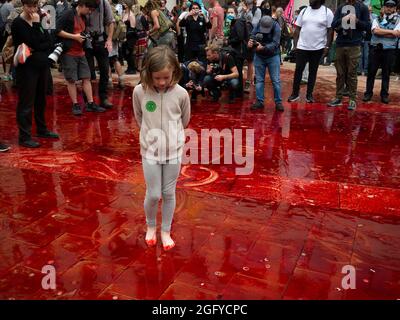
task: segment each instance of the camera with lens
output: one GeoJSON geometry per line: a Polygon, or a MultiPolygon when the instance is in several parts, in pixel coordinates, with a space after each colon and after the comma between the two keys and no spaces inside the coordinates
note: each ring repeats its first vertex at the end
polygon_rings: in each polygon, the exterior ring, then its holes
{"type": "Polygon", "coordinates": [[[83,48],[86,49],[93,49],[92,42],[93,38],[91,34],[92,33],[85,32],[81,32],[81,36],[85,38],[85,40],[83,44],[83,48]]]}
{"type": "Polygon", "coordinates": [[[251,37],[250,38],[253,42],[252,49],[257,47],[259,42],[261,44],[263,41],[263,35],[262,33],[258,33],[254,35],[249,36],[251,37]]]}
{"type": "Polygon", "coordinates": [[[93,42],[97,42],[101,34],[100,33],[96,31],[93,31],[89,33],[90,36],[93,42]]]}
{"type": "Polygon", "coordinates": [[[218,64],[220,63],[212,63],[210,64],[211,68],[211,75],[215,77],[216,76],[222,73],[222,69],[220,65],[218,64]]]}
{"type": "Polygon", "coordinates": [[[57,63],[58,60],[64,49],[64,47],[63,43],[58,43],[56,44],[55,45],[55,49],[53,51],[48,57],[52,62],[57,63]]]}

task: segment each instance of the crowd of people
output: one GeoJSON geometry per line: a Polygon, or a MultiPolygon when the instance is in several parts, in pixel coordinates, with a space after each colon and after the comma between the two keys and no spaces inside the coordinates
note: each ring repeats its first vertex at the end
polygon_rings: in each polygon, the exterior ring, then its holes
{"type": "MultiPolygon", "coordinates": [[[[222,91],[228,89],[228,104],[242,98],[253,86],[257,97],[250,109],[255,110],[264,108],[266,69],[272,84],[276,111],[284,111],[280,72],[283,61],[288,60],[296,63],[291,94],[286,101],[294,102],[300,99],[300,88],[302,83],[307,83],[306,103],[316,102],[313,96],[319,65],[334,63],[337,72],[336,95],[327,105],[333,107],[342,105],[343,97],[349,96],[348,109],[353,111],[357,105],[357,77],[363,74],[368,77],[363,102],[373,99],[374,80],[379,76],[383,79],[380,94],[382,103],[389,103],[390,74],[400,71],[399,39],[400,35],[400,21],[399,8],[394,0],[385,0],[379,14],[372,13],[372,9],[359,0],[349,0],[334,10],[324,5],[325,0],[310,0],[309,5],[297,8],[292,19],[285,18],[283,8],[275,6],[272,0],[258,1],[254,0],[230,1],[223,6],[216,0],[209,0],[206,5],[202,0],[189,0],[180,2],[169,11],[166,7],[166,0],[148,0],[142,7],[134,0],[7,0],[0,0],[0,38],[3,60],[10,65],[2,80],[12,80],[18,91],[17,121],[19,130],[19,145],[32,148],[39,147],[40,143],[32,138],[32,110],[37,126],[38,137],[58,139],[58,135],[47,128],[45,120],[46,94],[52,93],[52,80],[50,68],[58,68],[63,74],[71,101],[71,108],[73,116],[79,116],[86,112],[105,112],[113,107],[108,98],[108,91],[112,83],[112,72],[117,73],[119,89],[124,89],[124,76],[142,72],[148,50],[154,47],[165,45],[173,49],[179,61],[182,73],[179,84],[191,93],[191,100],[195,101],[199,95],[208,96],[214,103],[221,99],[222,91]],[[99,73],[98,88],[98,100],[93,96],[92,81],[96,80],[96,69],[99,73]],[[77,84],[81,85],[84,105],[79,102],[77,84]],[[354,12],[343,12],[344,5],[354,6],[354,12]],[[44,27],[54,19],[54,28],[44,27]]],[[[8,146],[1,144],[0,151],[8,151],[8,146]]]]}

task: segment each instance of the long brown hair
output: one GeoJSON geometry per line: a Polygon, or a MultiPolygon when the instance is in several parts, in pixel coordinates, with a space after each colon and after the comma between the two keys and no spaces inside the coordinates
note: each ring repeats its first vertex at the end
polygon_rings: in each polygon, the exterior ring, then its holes
{"type": "Polygon", "coordinates": [[[140,75],[141,79],[141,83],[144,89],[146,90],[153,87],[152,73],[160,71],[167,67],[173,70],[172,80],[170,86],[172,86],[178,83],[180,79],[182,74],[179,62],[175,54],[171,48],[164,45],[160,45],[149,50],[144,60],[144,66],[141,71],[140,75]]]}

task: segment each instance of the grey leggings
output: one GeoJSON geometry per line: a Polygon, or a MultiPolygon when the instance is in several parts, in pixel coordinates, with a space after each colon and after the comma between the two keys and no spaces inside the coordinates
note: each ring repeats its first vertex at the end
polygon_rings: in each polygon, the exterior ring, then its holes
{"type": "Polygon", "coordinates": [[[146,185],[146,194],[144,202],[144,208],[146,216],[146,222],[149,227],[156,227],[156,219],[158,208],[158,204],[162,195],[162,223],[161,230],[165,232],[170,232],[172,222],[176,204],[175,192],[177,180],[180,172],[181,165],[181,161],[175,160],[171,160],[164,163],[160,163],[142,158],[143,169],[146,185]]]}

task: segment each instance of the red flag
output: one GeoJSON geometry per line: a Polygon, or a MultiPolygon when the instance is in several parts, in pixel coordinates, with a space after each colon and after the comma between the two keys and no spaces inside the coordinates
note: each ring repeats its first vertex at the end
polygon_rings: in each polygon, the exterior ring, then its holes
{"type": "Polygon", "coordinates": [[[293,22],[293,14],[294,4],[294,0],[290,0],[284,11],[283,16],[285,17],[286,21],[290,23],[291,25],[293,22]]]}

